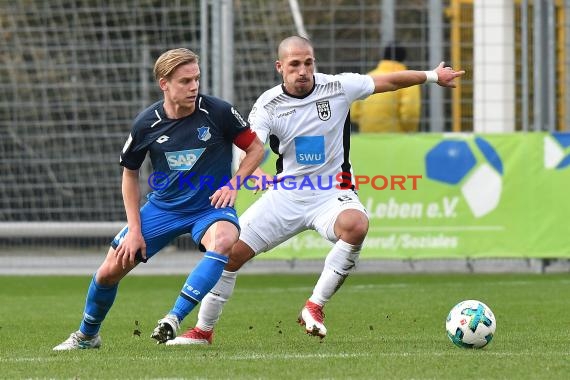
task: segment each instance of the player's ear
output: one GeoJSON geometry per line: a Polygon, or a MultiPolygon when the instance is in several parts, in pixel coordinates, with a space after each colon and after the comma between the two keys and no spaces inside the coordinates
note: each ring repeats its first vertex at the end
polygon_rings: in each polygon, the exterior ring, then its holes
{"type": "Polygon", "coordinates": [[[275,63],[275,67],[278,73],[281,74],[283,73],[282,66],[280,61],[276,61],[275,63]]]}
{"type": "Polygon", "coordinates": [[[159,86],[163,92],[167,90],[167,82],[168,82],[166,78],[162,77],[161,77],[158,82],[159,86]]]}

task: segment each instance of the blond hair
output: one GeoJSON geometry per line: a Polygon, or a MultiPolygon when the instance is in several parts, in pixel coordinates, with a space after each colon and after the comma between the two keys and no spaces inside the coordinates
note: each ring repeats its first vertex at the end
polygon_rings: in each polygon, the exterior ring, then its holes
{"type": "Polygon", "coordinates": [[[175,49],[169,50],[160,55],[154,66],[154,76],[157,81],[161,78],[165,78],[168,79],[175,69],[181,65],[192,63],[199,63],[199,56],[191,50],[184,48],[179,48],[175,49]]]}

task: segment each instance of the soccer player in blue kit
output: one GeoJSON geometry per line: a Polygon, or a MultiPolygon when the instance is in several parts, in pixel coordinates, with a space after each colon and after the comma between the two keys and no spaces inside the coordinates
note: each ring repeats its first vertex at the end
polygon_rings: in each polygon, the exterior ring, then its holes
{"type": "Polygon", "coordinates": [[[132,129],[120,155],[120,163],[123,167],[122,188],[127,224],[115,237],[105,259],[92,278],[87,294],[83,317],[78,330],[72,333],[68,339],[52,349],[56,351],[99,348],[101,344],[99,332],[102,323],[114,302],[120,280],[141,262],[145,262],[180,234],[189,233],[205,254],[189,275],[166,321],[161,321],[151,336],[161,342],[174,338],[171,326],[178,328],[178,322],[194,308],[219,280],[233,245],[238,240],[239,230],[238,217],[233,206],[241,180],[252,174],[263,158],[263,145],[244,119],[232,105],[220,99],[199,93],[200,68],[198,56],[187,48],[168,50],[158,58],[154,67],[154,75],[165,97],[140,113],[133,122],[132,129]],[[148,180],[154,191],[148,195],[148,201],[140,208],[139,170],[148,152],[154,170],[148,180]],[[247,153],[233,177],[231,174],[232,150],[233,143],[247,153]]]}
{"type": "MultiPolygon", "coordinates": [[[[313,46],[309,40],[293,35],[280,42],[275,68],[282,78],[282,82],[260,95],[248,117],[251,127],[263,142],[269,141],[270,148],[278,155],[277,176],[284,182],[291,178],[298,183],[306,178],[316,185],[322,178],[337,178],[338,173],[347,174],[350,179],[353,171],[350,159],[350,129],[349,110],[352,102],[375,93],[391,91],[425,83],[435,83],[443,87],[455,87],[454,80],[465,74],[441,63],[432,71],[407,70],[374,76],[349,73],[330,75],[315,72],[315,59],[313,46]]],[[[214,328],[220,317],[223,307],[233,292],[238,271],[242,265],[257,255],[268,251],[304,230],[315,230],[325,239],[334,244],[325,259],[323,270],[310,296],[301,310],[298,320],[308,334],[324,338],[328,332],[324,322],[324,308],[356,266],[368,229],[368,215],[352,186],[341,187],[348,182],[344,181],[329,189],[308,187],[302,188],[284,187],[277,182],[249,207],[240,218],[241,231],[239,239],[232,249],[230,260],[219,281],[201,303],[196,326],[182,334],[166,341],[166,345],[211,344],[214,328]]],[[[267,175],[258,169],[255,176],[262,178],[267,175]]]]}

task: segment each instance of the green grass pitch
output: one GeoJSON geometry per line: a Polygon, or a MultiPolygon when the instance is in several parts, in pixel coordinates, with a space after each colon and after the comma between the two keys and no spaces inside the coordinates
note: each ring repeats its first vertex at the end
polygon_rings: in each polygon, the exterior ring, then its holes
{"type": "MultiPolygon", "coordinates": [[[[570,279],[567,274],[427,275],[352,275],[325,309],[328,335],[324,340],[305,335],[295,320],[318,275],[247,275],[240,277],[233,297],[225,309],[211,346],[169,347],[155,344],[149,336],[157,320],[169,310],[184,280],[185,276],[129,276],[121,283],[118,297],[101,330],[103,345],[101,349],[54,353],[51,348],[63,340],[79,325],[89,277],[0,276],[0,378],[62,378],[89,379],[93,378],[284,379],[564,379],[570,372],[570,279]],[[445,319],[452,306],[463,299],[479,299],[491,307],[497,317],[497,330],[493,341],[483,350],[466,350],[455,347],[445,335],[445,319]]],[[[184,329],[194,324],[197,315],[195,310],[182,324],[184,329]]]]}

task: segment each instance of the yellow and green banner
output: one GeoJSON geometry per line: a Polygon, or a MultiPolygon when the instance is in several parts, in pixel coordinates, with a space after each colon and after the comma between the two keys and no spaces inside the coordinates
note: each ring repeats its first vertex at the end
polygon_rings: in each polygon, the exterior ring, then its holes
{"type": "MultiPolygon", "coordinates": [[[[516,133],[512,134],[417,134],[411,135],[395,134],[353,135],[351,143],[351,160],[360,198],[369,213],[370,227],[361,258],[477,258],[488,257],[551,258],[570,257],[570,134],[558,133],[516,133]]],[[[323,258],[331,245],[311,230],[299,235],[260,257],[273,258],[323,258]]],[[[238,201],[238,211],[242,212],[257,197],[242,189],[238,201]]],[[[273,174],[275,157],[269,157],[263,168],[273,174]]]]}

